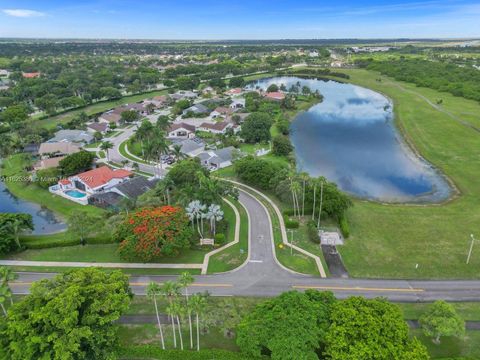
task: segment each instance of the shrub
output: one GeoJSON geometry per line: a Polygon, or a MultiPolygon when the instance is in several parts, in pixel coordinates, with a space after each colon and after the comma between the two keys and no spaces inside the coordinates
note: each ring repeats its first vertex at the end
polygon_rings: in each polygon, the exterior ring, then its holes
{"type": "Polygon", "coordinates": [[[339,226],[344,238],[348,238],[350,234],[349,225],[347,220],[345,216],[342,216],[339,221],[339,226]]]}
{"type": "Polygon", "coordinates": [[[226,239],[225,234],[221,233],[217,233],[214,238],[215,242],[215,244],[223,245],[226,241],[226,239]]]}
{"type": "Polygon", "coordinates": [[[314,221],[312,220],[310,220],[307,224],[307,233],[310,241],[315,242],[313,243],[319,244],[320,242],[320,238],[318,234],[318,230],[316,225],[314,221]]]}
{"type": "Polygon", "coordinates": [[[198,351],[162,350],[159,346],[151,345],[137,345],[120,348],[119,355],[123,358],[147,359],[168,360],[204,360],[208,359],[223,360],[246,360],[251,358],[241,353],[217,349],[202,349],[198,351]]]}
{"type": "Polygon", "coordinates": [[[299,222],[296,220],[288,218],[290,217],[284,216],[284,219],[285,227],[289,229],[298,229],[299,227],[299,222]]]}
{"type": "Polygon", "coordinates": [[[289,154],[293,149],[293,145],[291,144],[290,140],[287,136],[283,135],[278,135],[273,138],[273,140],[272,151],[274,155],[281,156],[285,156],[289,154]]]}

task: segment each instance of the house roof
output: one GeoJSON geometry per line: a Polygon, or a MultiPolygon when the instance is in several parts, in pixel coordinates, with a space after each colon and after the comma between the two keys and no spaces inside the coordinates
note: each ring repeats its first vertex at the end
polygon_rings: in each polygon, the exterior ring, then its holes
{"type": "Polygon", "coordinates": [[[116,123],[120,121],[121,117],[120,113],[111,110],[108,112],[106,112],[101,115],[101,118],[109,122],[113,122],[116,123]]]}
{"type": "Polygon", "coordinates": [[[22,75],[24,78],[35,78],[40,76],[42,74],[39,72],[23,72],[22,75]]]}
{"type": "Polygon", "coordinates": [[[267,92],[265,95],[266,98],[277,100],[281,100],[285,99],[285,94],[281,92],[267,92]]]}
{"type": "Polygon", "coordinates": [[[68,179],[63,179],[59,180],[59,183],[62,185],[67,185],[71,184],[71,181],[68,179]]]}
{"type": "Polygon", "coordinates": [[[186,154],[188,154],[194,151],[199,149],[204,148],[205,144],[201,141],[195,141],[195,139],[187,139],[177,143],[181,145],[181,151],[186,154]]]}
{"type": "Polygon", "coordinates": [[[200,125],[201,128],[209,129],[211,130],[222,131],[231,124],[228,123],[223,121],[220,122],[214,123],[209,123],[205,122],[200,125]]]}
{"type": "Polygon", "coordinates": [[[234,94],[239,94],[243,92],[242,88],[234,88],[230,89],[225,93],[233,95],[234,94]]]}
{"type": "Polygon", "coordinates": [[[191,111],[197,113],[205,113],[209,112],[209,110],[205,105],[201,104],[195,104],[185,110],[184,111],[184,112],[188,112],[191,111]]]}
{"type": "Polygon", "coordinates": [[[214,111],[219,113],[222,114],[229,114],[233,113],[233,109],[232,109],[229,107],[216,107],[214,111]]]}
{"type": "Polygon", "coordinates": [[[64,160],[65,156],[61,156],[57,157],[50,158],[44,159],[42,159],[38,161],[34,164],[34,169],[39,170],[51,168],[60,166],[59,165],[59,163],[63,158],[64,160]]]}
{"type": "Polygon", "coordinates": [[[114,179],[121,179],[129,177],[133,175],[133,173],[127,170],[123,169],[117,169],[113,170],[107,166],[104,166],[79,174],[75,176],[88,186],[93,189],[97,188],[106,184],[110,181],[114,179]]]}
{"type": "Polygon", "coordinates": [[[182,129],[182,128],[187,130],[191,132],[195,132],[196,130],[195,126],[182,122],[181,123],[177,123],[171,124],[168,130],[168,132],[177,131],[175,130],[182,129]]]}
{"type": "Polygon", "coordinates": [[[108,126],[108,124],[106,123],[92,123],[86,126],[89,127],[89,128],[99,132],[105,132],[107,130],[108,126]]]}
{"type": "Polygon", "coordinates": [[[71,142],[45,142],[47,143],[42,143],[39,148],[38,153],[41,155],[58,153],[63,154],[72,154],[80,151],[80,147],[77,145],[71,142]]]}
{"type": "Polygon", "coordinates": [[[153,189],[158,181],[158,179],[150,181],[145,178],[141,176],[137,176],[115,186],[116,191],[117,190],[125,196],[132,199],[138,197],[149,190],[153,189]]]}
{"type": "Polygon", "coordinates": [[[85,143],[90,143],[93,139],[93,135],[83,130],[60,130],[55,133],[55,136],[47,142],[64,142],[85,143]]]}

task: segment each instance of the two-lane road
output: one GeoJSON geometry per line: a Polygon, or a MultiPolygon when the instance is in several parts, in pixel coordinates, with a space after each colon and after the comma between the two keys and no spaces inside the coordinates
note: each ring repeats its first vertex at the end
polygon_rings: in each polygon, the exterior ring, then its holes
{"type": "MultiPolygon", "coordinates": [[[[412,302],[442,299],[450,301],[480,301],[480,280],[453,280],[431,281],[408,280],[370,279],[327,279],[294,273],[283,268],[276,260],[273,247],[272,231],[267,212],[260,202],[250,194],[241,191],[239,200],[247,209],[250,225],[250,243],[248,261],[238,269],[231,272],[220,274],[195,276],[195,283],[188,289],[192,292],[201,292],[208,291],[211,295],[222,296],[275,296],[285,291],[296,289],[300,291],[312,289],[333,291],[337,297],[342,298],[357,295],[361,295],[369,298],[378,297],[385,297],[393,301],[407,301],[412,302]]],[[[25,273],[19,273],[19,277],[12,285],[12,290],[19,295],[27,293],[32,282],[55,275],[47,273],[25,273]]],[[[134,293],[140,295],[145,294],[146,286],[152,281],[161,283],[167,280],[174,280],[177,276],[130,276],[130,284],[134,293]]]]}

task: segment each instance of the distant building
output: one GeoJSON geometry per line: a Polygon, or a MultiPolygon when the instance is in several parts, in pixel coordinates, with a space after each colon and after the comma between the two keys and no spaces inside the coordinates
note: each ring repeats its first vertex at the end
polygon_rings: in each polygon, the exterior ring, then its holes
{"type": "Polygon", "coordinates": [[[188,113],[201,114],[206,114],[210,113],[210,111],[205,105],[201,104],[195,104],[190,107],[184,110],[183,110],[182,114],[185,115],[190,114],[188,113]]]}
{"type": "Polygon", "coordinates": [[[205,151],[198,154],[197,156],[200,160],[201,164],[211,170],[215,170],[223,168],[232,165],[233,157],[233,153],[238,150],[231,146],[225,148],[214,150],[205,151]]]}
{"type": "Polygon", "coordinates": [[[181,152],[186,155],[192,157],[194,157],[204,150],[205,146],[205,145],[201,139],[197,138],[190,138],[192,139],[188,139],[176,141],[173,142],[173,145],[177,144],[181,146],[181,152]]]}
{"type": "Polygon", "coordinates": [[[203,122],[198,128],[198,130],[218,134],[225,134],[227,130],[227,129],[232,128],[233,125],[229,122],[221,121],[222,122],[212,123],[203,122]]]}
{"type": "Polygon", "coordinates": [[[117,124],[120,123],[121,119],[121,113],[112,110],[102,113],[99,118],[98,117],[99,122],[103,122],[109,124],[109,123],[113,123],[117,124]]]}
{"type": "Polygon", "coordinates": [[[195,126],[191,125],[182,122],[180,123],[175,123],[170,126],[167,130],[167,138],[174,138],[185,139],[192,138],[195,136],[195,132],[196,130],[195,126]]]}
{"type": "Polygon", "coordinates": [[[38,150],[38,154],[43,158],[53,157],[64,156],[79,152],[81,150],[79,145],[69,142],[46,142],[41,144],[38,150]]]}
{"type": "Polygon", "coordinates": [[[242,94],[243,90],[242,88],[233,88],[228,90],[224,93],[227,95],[234,96],[234,95],[238,95],[242,94]]]}
{"type": "Polygon", "coordinates": [[[109,129],[109,124],[105,122],[101,122],[95,123],[96,122],[87,125],[87,131],[89,131],[93,133],[100,132],[98,133],[105,134],[109,129]]]}
{"type": "Polygon", "coordinates": [[[38,160],[33,166],[34,170],[41,170],[58,167],[61,160],[62,160],[66,157],[64,156],[60,156],[56,157],[48,158],[38,160]]]}
{"type": "Polygon", "coordinates": [[[189,99],[191,100],[197,98],[198,96],[195,92],[189,91],[179,91],[169,96],[176,101],[184,99],[189,99]]]}
{"type": "Polygon", "coordinates": [[[23,72],[22,74],[23,78],[37,78],[41,76],[41,73],[39,72],[23,72]]]}
{"type": "Polygon", "coordinates": [[[276,101],[283,101],[285,98],[285,93],[281,92],[268,92],[266,93],[265,93],[264,97],[269,100],[276,101]]]}
{"type": "Polygon", "coordinates": [[[230,107],[217,107],[210,114],[211,118],[224,117],[225,117],[232,114],[235,111],[230,107]]]}
{"type": "Polygon", "coordinates": [[[60,130],[56,132],[54,137],[48,140],[48,142],[70,142],[80,144],[87,144],[91,143],[94,139],[93,135],[87,131],[81,130],[60,130]]]}

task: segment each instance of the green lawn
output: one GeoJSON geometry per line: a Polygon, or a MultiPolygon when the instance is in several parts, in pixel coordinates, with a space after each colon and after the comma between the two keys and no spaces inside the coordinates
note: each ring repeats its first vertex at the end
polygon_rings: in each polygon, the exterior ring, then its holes
{"type": "Polygon", "coordinates": [[[136,158],[127,153],[126,148],[127,150],[127,145],[130,152],[131,153],[135,155],[135,153],[130,150],[130,143],[128,139],[120,144],[119,149],[120,154],[124,157],[131,160],[132,161],[145,164],[149,164],[149,163],[141,159],[136,158]]]}
{"type": "MultiPolygon", "coordinates": [[[[123,260],[117,253],[118,244],[90,244],[92,245],[81,246],[81,245],[43,249],[32,249],[26,250],[20,253],[12,254],[7,257],[8,259],[37,261],[57,261],[102,262],[113,262],[128,263],[129,261],[123,260]]],[[[181,254],[175,257],[164,257],[154,260],[158,263],[202,263],[205,254],[210,249],[188,249],[181,252],[181,254]]]]}
{"type": "MultiPolygon", "coordinates": [[[[224,272],[234,269],[242,264],[246,259],[248,255],[248,238],[249,234],[248,225],[248,217],[245,209],[237,200],[229,199],[236,207],[240,214],[240,218],[241,222],[240,227],[240,238],[238,243],[215,255],[210,258],[208,270],[209,273],[224,272]]],[[[227,239],[228,243],[234,240],[235,226],[234,227],[235,215],[232,208],[227,205],[224,206],[225,212],[225,218],[229,220],[230,225],[227,239]]]]}
{"type": "MultiPolygon", "coordinates": [[[[452,302],[451,304],[456,310],[459,315],[465,320],[476,321],[480,321],[480,303],[476,302],[467,302],[463,303],[459,302],[452,302]]],[[[432,303],[398,303],[402,310],[404,315],[404,319],[418,319],[427,309],[432,303]]]]}
{"type": "Polygon", "coordinates": [[[471,232],[480,238],[480,189],[478,185],[480,136],[476,131],[445,114],[435,109],[415,93],[421,94],[433,102],[439,98],[443,99],[443,108],[464,121],[480,127],[480,104],[472,101],[405,83],[398,82],[365,70],[342,70],[351,76],[350,81],[383,93],[393,99],[397,125],[408,141],[429,161],[444,172],[456,185],[461,193],[460,197],[441,205],[422,206],[414,205],[387,205],[371,202],[356,200],[355,205],[347,214],[351,230],[351,235],[345,246],[339,249],[351,275],[358,277],[415,278],[478,278],[480,274],[480,252],[474,253],[469,265],[465,264],[471,232]]]}
{"type": "Polygon", "coordinates": [[[425,337],[420,329],[411,330],[411,335],[417,337],[427,348],[432,359],[443,359],[457,357],[465,357],[465,359],[480,359],[480,331],[466,331],[465,338],[461,339],[453,337],[446,337],[441,339],[441,343],[437,345],[432,342],[431,339],[425,337]]]}

